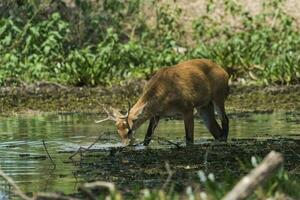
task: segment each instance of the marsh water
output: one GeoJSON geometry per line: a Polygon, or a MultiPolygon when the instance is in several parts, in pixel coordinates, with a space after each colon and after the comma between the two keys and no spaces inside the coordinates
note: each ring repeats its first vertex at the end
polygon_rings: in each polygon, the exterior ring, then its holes
{"type": "MultiPolygon", "coordinates": [[[[94,121],[102,117],[92,114],[53,114],[23,115],[4,117],[0,117],[0,162],[1,168],[5,173],[13,178],[23,191],[30,193],[40,191],[61,191],[68,194],[76,192],[78,184],[86,181],[84,176],[78,175],[76,172],[80,166],[73,164],[69,159],[71,152],[76,150],[81,146],[87,147],[92,143],[101,135],[104,137],[91,148],[104,149],[120,146],[119,138],[116,133],[112,122],[107,122],[100,124],[95,124],[94,121]],[[53,162],[48,158],[45,148],[47,148],[49,154],[52,158],[53,162]],[[53,161],[56,166],[54,169],[53,161]],[[44,139],[45,147],[43,144],[44,139]]],[[[230,114],[230,139],[249,138],[255,139],[282,138],[300,138],[300,113],[244,113],[240,114],[230,114]]],[[[154,134],[175,142],[184,142],[184,129],[182,120],[162,120],[154,134]]],[[[195,138],[197,144],[212,138],[200,120],[196,118],[195,125],[195,138]]],[[[9,198],[12,192],[11,189],[4,180],[0,179],[0,199],[9,198]]],[[[136,133],[137,142],[142,140],[148,124],[144,124],[136,133]]],[[[149,148],[169,148],[154,138],[149,148]]]]}

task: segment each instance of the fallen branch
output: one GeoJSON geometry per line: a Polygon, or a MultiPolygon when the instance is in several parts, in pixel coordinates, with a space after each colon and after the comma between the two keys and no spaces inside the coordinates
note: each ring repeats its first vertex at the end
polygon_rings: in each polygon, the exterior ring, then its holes
{"type": "MultiPolygon", "coordinates": [[[[21,190],[19,187],[12,178],[7,175],[0,169],[0,176],[7,181],[9,185],[13,186],[13,193],[17,196],[21,198],[23,200],[79,200],[79,199],[72,197],[63,195],[56,193],[48,193],[40,192],[34,195],[32,198],[28,196],[23,192],[21,190]]],[[[111,193],[113,193],[116,191],[115,186],[113,183],[108,182],[96,181],[97,182],[85,183],[79,187],[79,191],[80,190],[86,194],[89,198],[90,199],[95,200],[99,198],[95,197],[91,191],[91,190],[105,188],[111,193]]]]}
{"type": "Polygon", "coordinates": [[[265,157],[261,164],[260,164],[247,175],[240,180],[236,185],[222,200],[241,200],[246,198],[260,185],[273,174],[283,161],[283,156],[279,153],[272,151],[265,157]]]}
{"type": "Polygon", "coordinates": [[[46,152],[48,156],[48,157],[51,161],[53,165],[53,170],[56,169],[56,165],[49,153],[46,145],[44,140],[42,141],[43,143],[43,145],[46,152]]]}
{"type": "Polygon", "coordinates": [[[21,199],[26,200],[31,200],[33,199],[29,197],[24,193],[23,193],[19,187],[14,181],[12,178],[7,175],[0,169],[0,176],[5,179],[8,183],[8,184],[12,186],[14,190],[13,189],[14,194],[21,198],[21,199]]]}
{"type": "Polygon", "coordinates": [[[97,197],[93,195],[93,194],[90,189],[86,188],[82,186],[79,186],[78,190],[87,195],[88,199],[93,200],[97,200],[97,197]]]}
{"type": "Polygon", "coordinates": [[[62,195],[55,193],[38,193],[31,199],[34,200],[79,200],[79,199],[67,196],[62,195]]]}
{"type": "Polygon", "coordinates": [[[163,186],[162,187],[164,191],[170,183],[173,175],[174,173],[171,169],[169,164],[167,161],[165,164],[165,167],[168,173],[168,176],[163,186]]]}
{"type": "Polygon", "coordinates": [[[110,193],[114,193],[116,191],[115,186],[113,183],[109,182],[99,181],[95,181],[97,182],[84,183],[82,186],[82,187],[92,190],[92,189],[96,189],[107,188],[110,193]]]}
{"type": "Polygon", "coordinates": [[[111,194],[115,192],[115,185],[113,183],[100,181],[95,181],[97,182],[85,183],[79,187],[79,190],[86,194],[90,200],[97,200],[98,198],[93,194],[92,190],[106,188],[104,189],[108,189],[109,193],[111,194]]]}
{"type": "Polygon", "coordinates": [[[119,153],[128,148],[133,147],[139,146],[143,144],[143,142],[141,142],[134,144],[130,144],[128,145],[115,148],[111,148],[110,151],[110,156],[113,156],[117,153],[119,153]]]}
{"type": "Polygon", "coordinates": [[[69,159],[73,160],[71,159],[76,156],[79,152],[81,154],[88,149],[85,148],[80,146],[70,157],[69,155],[69,159]]]}
{"type": "Polygon", "coordinates": [[[177,149],[181,148],[180,144],[181,146],[181,143],[176,143],[169,140],[168,139],[156,136],[155,138],[159,141],[157,142],[163,141],[171,145],[174,145],[177,149]]]}
{"type": "Polygon", "coordinates": [[[69,159],[73,160],[71,159],[79,153],[82,154],[84,152],[88,150],[92,147],[101,139],[103,135],[100,136],[91,144],[86,148],[84,147],[79,147],[78,150],[73,153],[69,158],[69,159]]]}
{"type": "Polygon", "coordinates": [[[204,160],[205,172],[208,172],[208,157],[209,153],[213,146],[214,142],[210,142],[209,146],[207,147],[204,155],[204,160]]]}

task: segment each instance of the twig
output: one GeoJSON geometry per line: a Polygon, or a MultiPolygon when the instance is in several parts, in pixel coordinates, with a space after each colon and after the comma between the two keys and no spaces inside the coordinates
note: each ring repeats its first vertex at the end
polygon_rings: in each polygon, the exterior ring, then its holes
{"type": "Polygon", "coordinates": [[[67,196],[62,195],[55,193],[47,193],[39,192],[41,193],[37,193],[31,200],[79,200],[79,199],[67,196]]]}
{"type": "Polygon", "coordinates": [[[181,148],[180,144],[181,146],[181,143],[176,143],[169,140],[168,139],[156,136],[155,139],[156,137],[159,143],[160,139],[162,141],[164,141],[168,143],[169,144],[173,145],[177,148],[179,148],[177,149],[181,148]]]}
{"type": "Polygon", "coordinates": [[[300,165],[297,166],[293,169],[288,172],[292,173],[290,172],[295,172],[299,170],[300,169],[300,165]]]}
{"type": "Polygon", "coordinates": [[[97,197],[93,195],[92,191],[90,190],[105,188],[107,188],[110,193],[114,193],[115,191],[115,185],[113,183],[100,181],[95,181],[97,182],[85,183],[79,187],[79,191],[80,190],[86,194],[89,198],[89,199],[93,200],[97,200],[97,197]]]}
{"type": "Polygon", "coordinates": [[[207,167],[208,163],[208,155],[210,150],[213,145],[213,142],[211,142],[209,146],[207,148],[204,155],[204,160],[205,172],[208,172],[208,165],[207,167]]]}
{"type": "Polygon", "coordinates": [[[116,191],[115,186],[113,183],[109,182],[99,181],[94,181],[96,182],[85,183],[81,186],[83,187],[91,190],[92,189],[106,188],[108,189],[110,193],[114,193],[116,191]]]}
{"type": "Polygon", "coordinates": [[[47,81],[40,81],[38,82],[34,85],[40,86],[44,86],[42,85],[46,86],[51,85],[57,87],[61,89],[69,89],[67,87],[61,84],[53,82],[47,81]]]}
{"type": "Polygon", "coordinates": [[[0,168],[0,176],[6,180],[14,189],[13,192],[22,199],[25,200],[31,200],[33,199],[27,196],[27,195],[23,193],[19,187],[14,181],[11,177],[7,176],[0,168]]]}
{"type": "Polygon", "coordinates": [[[73,160],[71,159],[79,153],[82,154],[84,152],[88,150],[92,147],[101,139],[103,135],[100,136],[91,144],[86,148],[84,147],[79,147],[77,151],[72,154],[69,158],[69,159],[73,160]]]}
{"type": "Polygon", "coordinates": [[[56,165],[49,153],[46,145],[44,139],[43,142],[42,140],[43,144],[45,150],[47,154],[49,159],[50,159],[52,164],[53,164],[53,169],[56,169],[56,165]]]}
{"type": "Polygon", "coordinates": [[[82,154],[82,150],[86,150],[86,148],[80,146],[70,157],[69,155],[69,159],[73,160],[71,159],[79,153],[82,154]]]}
{"type": "Polygon", "coordinates": [[[236,185],[222,200],[241,200],[246,198],[261,184],[268,178],[272,175],[281,164],[283,161],[283,156],[279,153],[272,151],[265,157],[261,164],[260,164],[247,175],[240,180],[236,185]]]}
{"type": "Polygon", "coordinates": [[[122,152],[123,150],[129,148],[129,147],[133,147],[138,146],[143,144],[143,142],[140,142],[135,144],[131,144],[124,146],[115,148],[111,148],[110,151],[110,155],[112,156],[116,153],[122,152]]]}
{"type": "Polygon", "coordinates": [[[165,167],[168,173],[168,176],[165,182],[162,187],[164,191],[166,189],[170,182],[174,173],[171,169],[169,163],[167,162],[165,162],[165,167]]]}
{"type": "MultiPolygon", "coordinates": [[[[79,147],[70,157],[69,155],[69,159],[73,160],[71,159],[78,154],[81,154],[85,152],[86,151],[87,151],[97,143],[104,135],[99,136],[92,144],[90,144],[87,148],[80,146],[82,147],[79,147]]],[[[120,147],[114,148],[111,149],[111,154],[115,154],[116,152],[120,152],[129,147],[139,146],[140,145],[144,143],[142,142],[135,144],[128,144],[130,145],[120,147]]]]}
{"type": "Polygon", "coordinates": [[[89,199],[93,200],[97,200],[97,197],[93,195],[93,194],[90,189],[87,188],[83,186],[79,186],[78,190],[82,191],[83,193],[87,195],[89,199]]]}
{"type": "Polygon", "coordinates": [[[7,175],[0,169],[0,176],[8,182],[8,184],[12,186],[14,190],[13,189],[14,194],[24,200],[46,200],[44,199],[53,200],[79,200],[79,199],[67,196],[62,195],[55,193],[38,193],[32,197],[32,198],[28,196],[23,192],[21,190],[17,184],[16,184],[12,178],[7,175]]]}
{"type": "Polygon", "coordinates": [[[288,149],[293,152],[295,156],[297,156],[300,160],[300,155],[297,153],[291,148],[288,149]]]}
{"type": "Polygon", "coordinates": [[[72,173],[75,180],[74,187],[75,190],[77,188],[78,180],[78,176],[77,178],[78,174],[77,176],[76,172],[73,171],[72,173]]]}

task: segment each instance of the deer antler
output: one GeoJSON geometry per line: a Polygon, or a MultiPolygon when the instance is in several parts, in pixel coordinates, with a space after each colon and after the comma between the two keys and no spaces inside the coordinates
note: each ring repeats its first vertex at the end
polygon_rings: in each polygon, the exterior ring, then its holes
{"type": "Polygon", "coordinates": [[[106,118],[101,120],[95,120],[95,123],[101,123],[109,120],[113,120],[109,117],[106,118]]]}
{"type": "Polygon", "coordinates": [[[130,103],[128,103],[129,107],[126,115],[121,114],[117,109],[110,107],[108,108],[110,109],[106,109],[104,106],[103,109],[106,113],[108,117],[107,118],[96,121],[94,122],[97,123],[101,123],[109,120],[116,121],[117,118],[122,119],[127,119],[129,115],[130,107],[130,103]]]}
{"type": "Polygon", "coordinates": [[[94,122],[97,123],[101,123],[109,120],[116,121],[116,117],[109,112],[106,108],[103,108],[103,109],[106,113],[108,116],[107,118],[96,121],[94,122]]]}

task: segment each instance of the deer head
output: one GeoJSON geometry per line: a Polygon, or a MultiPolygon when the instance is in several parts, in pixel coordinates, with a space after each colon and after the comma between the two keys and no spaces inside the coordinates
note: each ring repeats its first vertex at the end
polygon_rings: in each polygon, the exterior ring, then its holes
{"type": "Polygon", "coordinates": [[[119,135],[121,138],[123,144],[127,145],[132,141],[132,130],[133,122],[129,117],[129,108],[128,111],[125,115],[123,114],[118,110],[111,107],[108,109],[104,109],[108,116],[107,118],[97,121],[95,121],[95,123],[99,123],[110,120],[115,121],[115,124],[117,128],[117,131],[119,135]]]}

